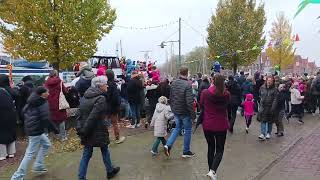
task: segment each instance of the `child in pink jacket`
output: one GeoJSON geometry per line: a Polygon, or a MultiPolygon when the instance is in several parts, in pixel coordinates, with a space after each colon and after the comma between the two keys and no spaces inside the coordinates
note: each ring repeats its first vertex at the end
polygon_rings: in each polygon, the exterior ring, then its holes
{"type": "Polygon", "coordinates": [[[251,125],[252,118],[254,114],[254,107],[253,94],[246,94],[246,98],[244,102],[243,101],[242,106],[244,110],[244,114],[246,122],[246,133],[248,133],[250,125],[251,125]]]}

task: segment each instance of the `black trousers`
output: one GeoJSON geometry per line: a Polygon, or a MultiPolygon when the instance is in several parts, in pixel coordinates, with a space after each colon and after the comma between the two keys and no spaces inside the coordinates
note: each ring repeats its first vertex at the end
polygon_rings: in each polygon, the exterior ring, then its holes
{"type": "Polygon", "coordinates": [[[227,131],[219,132],[206,131],[204,132],[208,147],[208,151],[207,155],[208,163],[209,170],[213,170],[216,173],[219,166],[223,156],[226,137],[227,131]]]}
{"type": "Polygon", "coordinates": [[[294,115],[298,117],[299,119],[303,119],[302,118],[304,114],[303,104],[291,104],[291,110],[289,114],[288,113],[288,118],[291,118],[292,115],[294,115]]]}
{"type": "Polygon", "coordinates": [[[228,109],[228,117],[230,125],[230,130],[233,131],[233,129],[237,115],[238,105],[230,105],[228,109]]]}

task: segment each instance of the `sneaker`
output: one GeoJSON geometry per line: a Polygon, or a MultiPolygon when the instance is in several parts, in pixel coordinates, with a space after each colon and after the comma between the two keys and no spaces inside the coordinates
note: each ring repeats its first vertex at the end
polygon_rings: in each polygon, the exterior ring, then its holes
{"type": "Polygon", "coordinates": [[[117,140],[115,140],[116,145],[117,144],[120,144],[124,142],[126,138],[127,137],[122,136],[117,140]]]}
{"type": "Polygon", "coordinates": [[[270,137],[271,137],[269,133],[265,136],[266,139],[270,139],[270,137]]]}
{"type": "Polygon", "coordinates": [[[149,151],[151,152],[153,156],[155,156],[159,153],[152,151],[154,150],[149,151]]]}
{"type": "Polygon", "coordinates": [[[215,174],[213,170],[210,170],[208,174],[205,175],[212,180],[217,180],[217,176],[216,173],[215,174]]]}
{"type": "Polygon", "coordinates": [[[136,124],[136,128],[138,128],[142,125],[140,123],[138,124],[136,124]]]}
{"type": "Polygon", "coordinates": [[[37,173],[46,173],[49,171],[45,168],[41,168],[43,169],[33,169],[32,172],[37,173]]]}
{"type": "Polygon", "coordinates": [[[277,133],[277,137],[281,137],[284,136],[284,133],[280,132],[282,133],[277,133]]]}
{"type": "Polygon", "coordinates": [[[168,158],[170,155],[171,147],[170,147],[166,145],[165,144],[164,149],[165,154],[168,158]]]}
{"type": "Polygon", "coordinates": [[[9,154],[8,157],[10,158],[14,158],[15,157],[14,154],[9,154]]]}
{"type": "Polygon", "coordinates": [[[249,129],[247,126],[245,130],[248,135],[249,129]]]}
{"type": "Polygon", "coordinates": [[[262,134],[258,137],[260,141],[261,140],[264,141],[266,139],[264,135],[262,134]]]}
{"type": "Polygon", "coordinates": [[[190,151],[186,152],[184,152],[182,156],[184,158],[190,158],[195,156],[195,153],[194,153],[190,151]]]}
{"type": "Polygon", "coordinates": [[[300,119],[298,121],[299,124],[304,124],[304,121],[300,119]]]}
{"type": "Polygon", "coordinates": [[[108,173],[107,174],[107,178],[110,179],[114,177],[119,173],[120,169],[120,167],[116,167],[114,168],[113,168],[112,172],[108,173]]]}
{"type": "Polygon", "coordinates": [[[135,125],[130,125],[126,126],[126,128],[133,129],[135,129],[135,125]]]}
{"type": "Polygon", "coordinates": [[[6,157],[0,157],[0,161],[6,160],[6,157]]]}

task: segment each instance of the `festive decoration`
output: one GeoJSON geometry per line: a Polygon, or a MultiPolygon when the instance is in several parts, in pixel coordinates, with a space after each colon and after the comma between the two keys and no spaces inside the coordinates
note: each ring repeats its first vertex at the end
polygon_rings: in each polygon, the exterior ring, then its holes
{"type": "Polygon", "coordinates": [[[295,14],[294,18],[301,13],[301,12],[307,5],[312,4],[320,4],[320,0],[304,0],[299,4],[297,12],[295,14]]]}
{"type": "Polygon", "coordinates": [[[148,30],[161,28],[165,28],[174,24],[178,23],[180,21],[174,21],[170,22],[166,24],[158,25],[154,26],[142,27],[124,26],[120,25],[116,25],[113,27],[119,28],[133,30],[148,30]]]}
{"type": "Polygon", "coordinates": [[[297,34],[296,33],[295,40],[296,42],[300,41],[299,35],[297,34]]]}
{"type": "Polygon", "coordinates": [[[220,73],[221,69],[221,66],[219,62],[217,61],[215,62],[214,63],[214,72],[219,73],[220,73]]]}

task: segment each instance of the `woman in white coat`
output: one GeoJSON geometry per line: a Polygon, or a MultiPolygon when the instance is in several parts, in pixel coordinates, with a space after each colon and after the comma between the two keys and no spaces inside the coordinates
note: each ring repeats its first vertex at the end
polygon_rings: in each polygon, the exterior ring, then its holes
{"type": "Polygon", "coordinates": [[[168,120],[172,119],[174,116],[169,105],[167,103],[168,100],[167,99],[165,96],[161,96],[158,100],[159,103],[157,103],[156,108],[153,115],[151,123],[151,126],[154,126],[154,135],[156,138],[151,151],[152,155],[157,155],[158,153],[158,147],[160,143],[160,142],[164,145],[166,145],[166,141],[165,137],[167,134],[167,126],[168,120]]]}

